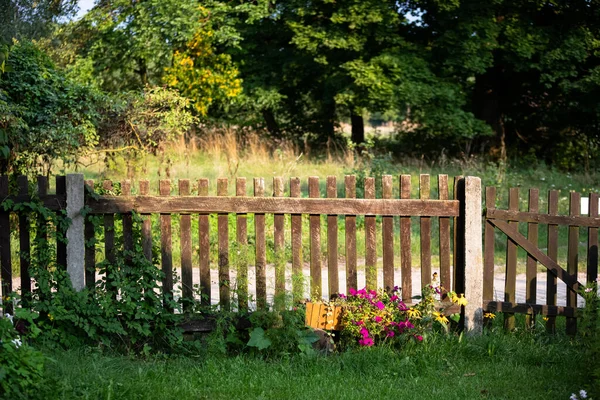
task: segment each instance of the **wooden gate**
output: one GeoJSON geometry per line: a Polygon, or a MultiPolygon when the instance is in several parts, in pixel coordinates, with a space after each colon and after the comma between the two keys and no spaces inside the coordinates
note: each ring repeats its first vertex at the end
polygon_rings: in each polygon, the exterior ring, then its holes
{"type": "Polygon", "coordinates": [[[555,331],[556,316],[566,316],[566,332],[573,335],[577,329],[576,317],[578,293],[583,285],[578,280],[579,264],[580,227],[587,228],[587,242],[585,251],[587,256],[586,279],[588,284],[596,280],[598,275],[598,229],[600,222],[598,215],[598,194],[590,194],[589,201],[590,206],[588,215],[580,215],[581,197],[579,193],[571,192],[569,196],[569,215],[559,215],[559,192],[554,190],[548,193],[547,213],[540,211],[539,193],[537,189],[529,190],[527,211],[519,211],[519,189],[514,187],[509,190],[508,210],[496,209],[496,187],[487,187],[485,203],[484,266],[484,286],[483,291],[484,309],[488,312],[500,311],[505,313],[505,327],[512,330],[515,324],[514,313],[527,314],[527,324],[533,323],[535,315],[544,315],[548,331],[555,331]],[[505,281],[503,291],[504,297],[501,302],[494,298],[494,287],[496,228],[507,236],[506,241],[505,281]],[[517,302],[518,247],[526,251],[525,278],[525,302],[517,302]],[[546,269],[545,305],[538,301],[538,263],[546,269]],[[559,225],[568,227],[567,257],[559,256],[559,225]],[[558,279],[566,284],[566,305],[558,305],[557,293],[558,279]],[[540,224],[547,225],[546,240],[543,244],[546,248],[539,248],[540,224]],[[527,223],[527,236],[519,232],[519,223],[527,223]],[[566,269],[562,267],[566,262],[566,269]]]}

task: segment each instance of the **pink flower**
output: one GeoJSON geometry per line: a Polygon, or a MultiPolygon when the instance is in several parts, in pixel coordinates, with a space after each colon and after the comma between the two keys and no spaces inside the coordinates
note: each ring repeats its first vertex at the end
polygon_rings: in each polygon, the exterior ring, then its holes
{"type": "Polygon", "coordinates": [[[356,296],[357,294],[357,293],[356,289],[352,288],[349,289],[349,294],[352,296],[356,296]]]}
{"type": "Polygon", "coordinates": [[[401,301],[398,305],[398,309],[401,311],[405,311],[409,308],[405,305],[405,303],[401,301]]]}
{"type": "Polygon", "coordinates": [[[390,299],[390,301],[395,302],[397,299],[398,301],[398,297],[397,295],[393,295],[390,299]]]}
{"type": "Polygon", "coordinates": [[[423,337],[420,335],[415,335],[415,338],[418,339],[416,340],[420,342],[423,341],[423,337]]]}
{"type": "Polygon", "coordinates": [[[391,331],[391,330],[387,332],[387,337],[394,337],[395,335],[394,331],[391,331]]]}
{"type": "Polygon", "coordinates": [[[385,307],[385,305],[380,301],[378,301],[375,305],[379,310],[383,310],[385,307]]]}
{"type": "Polygon", "coordinates": [[[345,299],[348,297],[344,294],[339,294],[339,297],[343,299],[345,299]]]}
{"type": "Polygon", "coordinates": [[[382,317],[380,316],[375,316],[374,320],[376,321],[374,322],[378,322],[378,323],[382,321],[382,317]]]}
{"type": "Polygon", "coordinates": [[[365,323],[361,320],[359,321],[354,321],[355,325],[360,326],[364,324],[365,323]]]}
{"type": "Polygon", "coordinates": [[[364,327],[362,327],[360,331],[360,334],[364,337],[362,338],[367,338],[369,335],[369,331],[364,327]]]}
{"type": "Polygon", "coordinates": [[[373,346],[374,342],[372,338],[366,337],[368,338],[366,338],[359,340],[359,344],[362,346],[364,346],[368,347],[373,346]]]}

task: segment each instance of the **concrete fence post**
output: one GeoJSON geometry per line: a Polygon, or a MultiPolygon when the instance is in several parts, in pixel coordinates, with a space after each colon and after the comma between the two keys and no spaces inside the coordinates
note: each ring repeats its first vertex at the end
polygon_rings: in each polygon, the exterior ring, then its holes
{"type": "Polygon", "coordinates": [[[66,178],[66,205],[67,217],[72,221],[66,233],[67,245],[67,272],[69,275],[74,289],[78,291],[85,287],[85,263],[84,218],[81,212],[84,206],[84,181],[83,174],[68,174],[66,178]]]}
{"type": "Polygon", "coordinates": [[[465,306],[464,325],[464,330],[471,334],[481,334],[483,329],[483,261],[482,238],[482,201],[481,178],[469,176],[464,178],[464,273],[465,281],[464,285],[465,293],[465,297],[469,303],[465,306]]]}

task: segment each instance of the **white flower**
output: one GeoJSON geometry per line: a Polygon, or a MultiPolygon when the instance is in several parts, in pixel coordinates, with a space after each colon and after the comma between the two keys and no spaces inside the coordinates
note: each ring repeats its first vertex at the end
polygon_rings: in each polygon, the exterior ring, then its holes
{"type": "Polygon", "coordinates": [[[587,397],[587,392],[584,390],[580,390],[579,394],[581,398],[582,399],[586,399],[587,397]]]}
{"type": "Polygon", "coordinates": [[[5,317],[13,324],[14,324],[13,320],[13,316],[11,314],[7,313],[6,312],[5,317]]]}
{"type": "Polygon", "coordinates": [[[21,340],[19,339],[13,339],[12,342],[17,348],[21,346],[22,344],[21,340]]]}
{"type": "Polygon", "coordinates": [[[569,396],[569,400],[578,400],[576,394],[572,393],[570,397],[569,396]]]}

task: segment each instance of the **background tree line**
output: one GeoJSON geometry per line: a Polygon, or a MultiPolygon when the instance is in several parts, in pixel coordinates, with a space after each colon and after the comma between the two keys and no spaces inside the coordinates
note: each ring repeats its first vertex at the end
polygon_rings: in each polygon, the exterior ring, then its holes
{"type": "Polygon", "coordinates": [[[99,0],[79,21],[71,18],[78,7],[75,0],[0,0],[0,168],[3,172],[28,168],[42,168],[56,158],[68,160],[80,156],[82,147],[92,150],[99,146],[136,151],[160,151],[164,141],[187,134],[202,134],[202,127],[227,125],[262,130],[271,138],[322,142],[339,139],[338,126],[344,120],[352,125],[351,141],[358,146],[365,141],[365,118],[396,122],[396,134],[385,143],[402,154],[436,156],[442,153],[452,156],[485,155],[500,161],[510,156],[535,158],[568,169],[599,167],[600,2],[595,0],[492,0],[484,3],[478,0],[323,0],[310,2],[298,0],[194,0],[99,0]]]}

